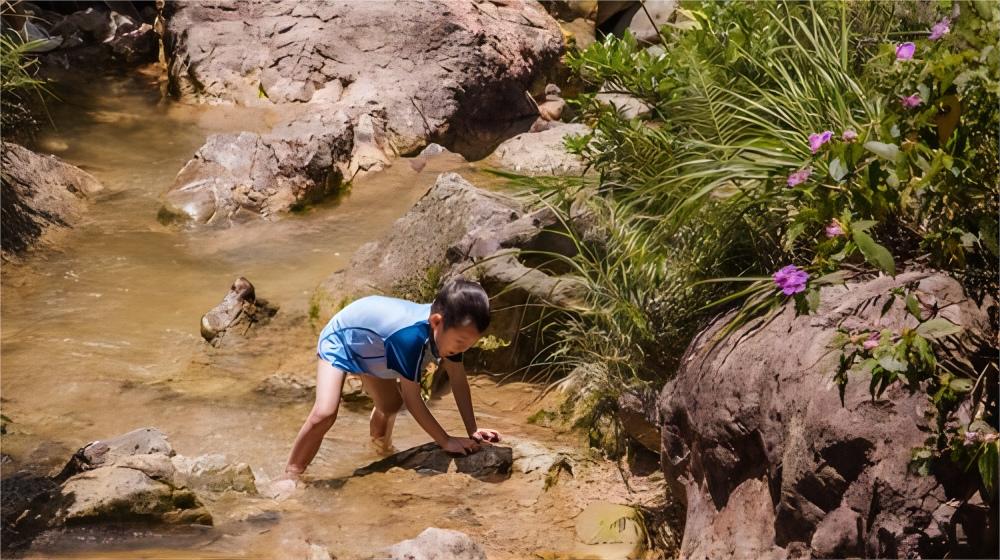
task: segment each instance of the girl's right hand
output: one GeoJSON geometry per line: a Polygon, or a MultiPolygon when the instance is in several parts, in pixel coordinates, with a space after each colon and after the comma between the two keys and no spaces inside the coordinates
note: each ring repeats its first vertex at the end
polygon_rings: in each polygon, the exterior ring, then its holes
{"type": "Polygon", "coordinates": [[[442,445],[440,445],[446,452],[461,455],[466,455],[469,453],[473,453],[479,450],[480,446],[475,440],[468,438],[449,437],[447,441],[442,445]]]}

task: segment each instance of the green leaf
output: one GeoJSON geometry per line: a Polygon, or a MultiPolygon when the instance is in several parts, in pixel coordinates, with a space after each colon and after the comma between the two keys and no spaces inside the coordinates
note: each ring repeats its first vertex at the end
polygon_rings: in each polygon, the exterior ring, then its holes
{"type": "Polygon", "coordinates": [[[901,372],[906,370],[906,363],[899,360],[894,357],[886,355],[882,357],[878,360],[878,364],[887,371],[896,372],[901,372]]]}
{"type": "Polygon", "coordinates": [[[937,339],[956,334],[962,331],[963,328],[943,318],[940,317],[931,319],[920,324],[916,329],[917,334],[929,339],[937,339]]]}
{"type": "Polygon", "coordinates": [[[867,233],[852,228],[853,239],[868,262],[892,276],[895,276],[895,267],[893,258],[890,252],[883,246],[874,241],[867,233]]]}
{"type": "Polygon", "coordinates": [[[877,222],[873,220],[860,220],[855,222],[852,222],[850,226],[852,231],[861,231],[865,232],[875,225],[877,222]]]}
{"type": "Polygon", "coordinates": [[[895,162],[897,159],[900,152],[898,146],[875,141],[869,141],[864,144],[864,148],[882,158],[895,162]]]}
{"type": "Polygon", "coordinates": [[[907,295],[906,301],[906,305],[907,311],[919,321],[923,320],[922,319],[921,314],[921,310],[919,302],[917,298],[911,293],[907,295]]]}
{"type": "Polygon", "coordinates": [[[957,393],[967,393],[971,391],[975,383],[970,379],[962,378],[952,380],[949,384],[950,388],[957,393]]]}
{"type": "Polygon", "coordinates": [[[1000,442],[990,442],[983,450],[979,458],[978,464],[979,472],[988,493],[992,496],[996,483],[998,463],[998,446],[1000,442]]]}
{"type": "Polygon", "coordinates": [[[819,309],[820,303],[820,292],[817,288],[813,288],[808,291],[806,295],[806,299],[808,304],[808,309],[810,313],[814,313],[819,309]]]}
{"type": "Polygon", "coordinates": [[[840,158],[836,158],[829,163],[829,175],[836,181],[840,183],[849,171],[840,158]]]}
{"type": "Polygon", "coordinates": [[[842,270],[838,270],[822,276],[813,281],[812,284],[818,286],[840,284],[844,284],[848,271],[842,270]]]}

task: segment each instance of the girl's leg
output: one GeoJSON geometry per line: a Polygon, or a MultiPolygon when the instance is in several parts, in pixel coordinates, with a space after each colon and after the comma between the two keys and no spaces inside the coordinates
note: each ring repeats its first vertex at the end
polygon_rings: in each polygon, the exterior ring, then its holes
{"type": "Polygon", "coordinates": [[[391,440],[393,426],[396,415],[403,405],[403,401],[398,382],[391,379],[383,379],[369,375],[361,375],[363,389],[373,400],[375,405],[370,418],[370,432],[372,444],[380,454],[388,454],[393,452],[391,440]]]}
{"type": "Polygon", "coordinates": [[[292,475],[302,474],[312,461],[318,451],[325,433],[332,427],[335,422],[341,399],[341,393],[346,376],[345,372],[322,360],[318,360],[317,373],[316,399],[313,408],[298,434],[293,444],[286,468],[286,473],[292,475]]]}

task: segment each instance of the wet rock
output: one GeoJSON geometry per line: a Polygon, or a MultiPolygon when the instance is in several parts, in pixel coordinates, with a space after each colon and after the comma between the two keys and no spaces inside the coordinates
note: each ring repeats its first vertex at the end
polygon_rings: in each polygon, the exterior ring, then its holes
{"type": "Polygon", "coordinates": [[[482,548],[467,535],[458,531],[434,528],[426,529],[413,539],[400,542],[387,549],[376,557],[380,559],[394,560],[486,560],[487,556],[482,548]]]}
{"type": "Polygon", "coordinates": [[[53,230],[69,227],[78,221],[86,207],[85,201],[103,189],[102,185],[93,176],[55,157],[38,154],[11,142],[2,142],[2,173],[0,177],[0,207],[2,211],[2,235],[2,259],[6,261],[15,260],[43,240],[46,233],[53,230]]]}
{"type": "Polygon", "coordinates": [[[657,400],[658,396],[654,390],[631,389],[624,391],[617,399],[617,412],[618,418],[623,428],[630,438],[637,442],[647,449],[656,453],[660,453],[660,428],[658,415],[657,400]]]}
{"type": "Polygon", "coordinates": [[[52,478],[24,471],[4,477],[0,483],[0,520],[2,520],[2,537],[0,543],[4,552],[25,547],[40,532],[46,528],[47,520],[36,514],[30,514],[31,511],[39,510],[49,503],[59,486],[52,478]]]}
{"type": "Polygon", "coordinates": [[[168,523],[187,523],[212,524],[212,518],[192,491],[172,486],[169,482],[154,479],[150,474],[131,465],[114,465],[75,475],[62,484],[56,502],[60,504],[53,513],[52,522],[58,525],[69,523],[119,521],[156,521],[168,523]]]}
{"type": "Polygon", "coordinates": [[[467,364],[483,371],[509,371],[528,362],[537,351],[535,332],[521,332],[520,327],[529,323],[540,313],[539,306],[523,307],[528,300],[575,306],[584,295],[582,286],[558,275],[560,271],[532,268],[548,259],[533,258],[527,251],[546,251],[573,254],[575,247],[562,232],[562,224],[549,209],[529,211],[511,197],[474,187],[456,173],[441,174],[435,184],[384,237],[361,247],[355,254],[348,269],[336,273],[319,286],[311,303],[317,307],[321,317],[329,317],[353,299],[376,291],[419,301],[430,301],[442,282],[461,274],[478,279],[493,299],[494,311],[488,335],[509,343],[488,351],[469,351],[467,364]]]}
{"type": "Polygon", "coordinates": [[[4,520],[4,547],[26,545],[40,532],[73,524],[96,524],[110,522],[148,522],[174,524],[213,524],[213,518],[195,492],[210,493],[230,491],[256,493],[255,477],[249,467],[243,463],[229,464],[222,455],[205,455],[190,458],[175,454],[165,434],[154,428],[142,428],[113,438],[92,442],[77,451],[58,475],[51,478],[22,473],[3,480],[4,520]]]}
{"type": "Polygon", "coordinates": [[[269,133],[263,134],[248,132],[212,135],[180,171],[171,188],[164,196],[164,204],[161,216],[172,216],[198,223],[212,225],[229,225],[278,215],[287,212],[300,205],[320,200],[338,191],[342,180],[349,171],[354,130],[343,112],[315,114],[298,121],[279,126],[269,133]]]}
{"type": "Polygon", "coordinates": [[[908,468],[913,447],[922,446],[928,434],[918,423],[929,406],[925,395],[892,386],[881,399],[872,400],[865,375],[851,375],[842,401],[833,378],[840,354],[830,346],[840,327],[850,331],[916,326],[899,297],[881,314],[891,290],[912,284],[920,301],[939,311],[939,316],[965,328],[958,342],[948,343],[955,356],[996,356],[996,335],[989,315],[996,302],[988,295],[979,304],[964,293],[961,283],[941,273],[920,271],[822,289],[820,310],[812,315],[796,315],[790,303],[779,315],[753,332],[741,328],[717,346],[711,339],[728,318],[722,318],[691,343],[676,378],[664,387],[659,402],[662,424],[662,462],[667,480],[687,505],[681,557],[765,557],[817,556],[972,557],[991,554],[996,548],[995,503],[981,498],[976,478],[962,473],[960,467],[942,463],[930,477],[912,475],[908,468]],[[934,519],[939,506],[953,500],[959,511],[934,519]]]}
{"type": "Polygon", "coordinates": [[[175,469],[171,460],[173,451],[165,435],[154,428],[144,428],[113,438],[90,443],[77,451],[58,475],[50,479],[51,483],[42,496],[31,501],[17,517],[15,530],[27,542],[40,531],[60,527],[72,523],[93,523],[127,521],[212,524],[211,516],[194,493],[174,483],[175,469]]]}
{"type": "Polygon", "coordinates": [[[166,24],[163,38],[171,92],[187,101],[272,106],[281,117],[281,123],[267,134],[211,136],[167,194],[168,206],[196,220],[226,225],[234,222],[234,203],[252,216],[272,218],[301,203],[329,194],[340,181],[383,167],[397,154],[414,154],[429,142],[437,142],[471,159],[483,158],[503,139],[528,129],[539,113],[525,92],[534,79],[555,65],[563,48],[558,26],[535,2],[517,0],[503,3],[445,3],[417,0],[401,3],[373,2],[269,2],[245,0],[236,2],[168,2],[162,11],[166,24]],[[239,196],[227,193],[248,185],[267,201],[248,204],[239,196]]]}
{"type": "Polygon", "coordinates": [[[156,428],[141,428],[113,438],[92,442],[77,451],[55,478],[59,481],[63,481],[74,475],[101,467],[137,455],[161,455],[167,457],[174,455],[174,451],[165,434],[156,428]]]}
{"type": "Polygon", "coordinates": [[[556,124],[540,132],[524,133],[507,140],[500,145],[488,161],[500,168],[526,175],[582,175],[585,169],[585,162],[578,156],[567,152],[563,140],[569,135],[583,135],[591,132],[588,126],[577,124],[556,124]]]}
{"type": "Polygon", "coordinates": [[[52,36],[61,38],[60,48],[43,57],[43,64],[47,66],[58,66],[77,72],[102,70],[112,65],[132,65],[157,61],[159,49],[159,36],[149,22],[144,22],[135,10],[125,10],[133,13],[122,13],[102,7],[91,7],[65,16],[53,13],[45,20],[52,23],[48,31],[52,36]]]}
{"type": "MultiPolygon", "coordinates": [[[[276,373],[268,377],[257,386],[255,391],[266,396],[286,400],[308,400],[314,398],[315,394],[316,382],[315,374],[276,373]]],[[[343,402],[371,403],[371,400],[363,390],[360,377],[356,375],[348,375],[345,380],[341,398],[343,402]]]]}
{"type": "Polygon", "coordinates": [[[385,472],[395,467],[433,474],[456,472],[467,474],[475,478],[489,482],[498,482],[509,478],[513,459],[511,448],[493,445],[482,446],[478,452],[464,456],[454,456],[446,452],[436,444],[432,442],[396,453],[386,458],[355,470],[354,476],[362,476],[378,472],[385,472]]]}
{"type": "Polygon", "coordinates": [[[257,493],[254,475],[249,465],[242,463],[233,464],[228,462],[223,454],[209,454],[195,457],[187,457],[180,455],[175,455],[170,459],[173,469],[173,482],[175,486],[181,486],[195,490],[217,492],[233,491],[253,494],[257,493]]]}
{"type": "Polygon", "coordinates": [[[266,325],[277,312],[277,308],[271,305],[265,300],[256,297],[254,286],[245,277],[240,277],[235,280],[224,300],[201,318],[201,334],[206,341],[216,346],[246,337],[252,327],[266,325]],[[226,336],[235,332],[235,336],[226,336]]]}

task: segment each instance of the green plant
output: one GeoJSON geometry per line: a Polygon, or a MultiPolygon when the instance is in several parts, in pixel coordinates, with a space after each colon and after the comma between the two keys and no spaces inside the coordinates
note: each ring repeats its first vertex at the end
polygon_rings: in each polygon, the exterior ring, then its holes
{"type": "MultiPolygon", "coordinates": [[[[581,95],[574,103],[595,132],[566,140],[567,149],[582,156],[596,174],[595,182],[525,180],[563,219],[578,250],[567,269],[588,288],[584,309],[559,309],[556,340],[543,357],[553,367],[572,368],[591,361],[605,365],[612,388],[638,382],[660,382],[671,374],[692,335],[720,312],[738,308],[722,336],[751,321],[763,321],[791,301],[802,314],[817,309],[822,285],[880,273],[892,275],[911,266],[932,266],[958,277],[972,294],[997,293],[997,131],[1000,127],[997,36],[1000,31],[1000,11],[993,3],[945,2],[930,6],[914,2],[683,2],[693,24],[686,29],[662,28],[667,49],[648,51],[630,37],[610,38],[569,55],[568,63],[591,88],[627,92],[655,107],[650,121],[625,120],[596,95],[581,95]],[[581,205],[589,209],[592,226],[583,231],[573,223],[581,205]]],[[[889,336],[893,345],[856,357],[873,374],[874,390],[913,378],[934,387],[937,405],[975,400],[976,394],[956,391],[973,375],[941,359],[934,339],[916,330],[889,336]]]]}

